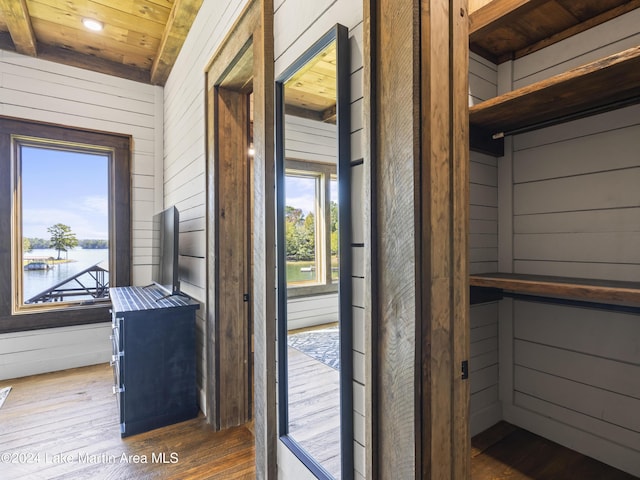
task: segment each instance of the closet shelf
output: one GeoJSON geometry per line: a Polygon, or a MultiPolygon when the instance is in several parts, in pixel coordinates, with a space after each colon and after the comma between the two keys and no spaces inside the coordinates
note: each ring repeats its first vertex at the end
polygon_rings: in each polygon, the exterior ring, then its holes
{"type": "Polygon", "coordinates": [[[553,44],[640,7],[640,0],[538,0],[534,1],[494,0],[470,14],[470,50],[497,64],[510,59],[516,59],[553,44]]]}
{"type": "Polygon", "coordinates": [[[470,287],[487,287],[521,294],[550,297],[617,305],[640,306],[640,282],[613,281],[550,276],[504,273],[488,273],[486,274],[470,275],[470,287]]]}
{"type": "Polygon", "coordinates": [[[489,143],[496,134],[508,133],[526,129],[532,129],[627,105],[640,103],[640,45],[570,70],[528,86],[520,88],[470,107],[469,114],[473,151],[475,143],[489,143]]]}

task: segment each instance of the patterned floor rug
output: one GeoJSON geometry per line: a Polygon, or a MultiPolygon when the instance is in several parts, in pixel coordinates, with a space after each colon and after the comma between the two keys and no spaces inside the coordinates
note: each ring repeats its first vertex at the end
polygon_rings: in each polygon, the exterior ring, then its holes
{"type": "Polygon", "coordinates": [[[325,328],[310,330],[288,335],[288,345],[317,360],[339,371],[340,364],[339,347],[339,326],[333,326],[325,328]]]}

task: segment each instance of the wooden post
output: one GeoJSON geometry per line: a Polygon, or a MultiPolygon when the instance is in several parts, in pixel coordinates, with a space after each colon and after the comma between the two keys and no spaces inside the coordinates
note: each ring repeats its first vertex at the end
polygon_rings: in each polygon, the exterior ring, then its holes
{"type": "MultiPolygon", "coordinates": [[[[253,161],[253,189],[252,283],[250,291],[253,309],[253,356],[254,362],[253,393],[256,469],[256,479],[273,479],[277,478],[276,373],[276,346],[275,208],[274,107],[273,0],[250,0],[207,66],[208,119],[207,128],[207,206],[209,212],[217,212],[215,164],[217,143],[215,123],[211,117],[214,111],[215,89],[222,81],[231,89],[239,89],[247,94],[253,87],[253,140],[255,153],[253,161]],[[231,68],[240,64],[247,68],[231,68]]],[[[218,339],[216,335],[216,317],[212,312],[217,302],[216,262],[210,260],[207,265],[208,280],[207,345],[207,365],[208,421],[218,424],[218,404],[223,393],[219,389],[213,372],[226,367],[220,363],[218,339]]],[[[217,229],[214,222],[207,222],[208,247],[207,254],[211,260],[215,257],[217,229]]]]}
{"type": "Polygon", "coordinates": [[[462,377],[462,362],[468,359],[469,347],[467,257],[468,218],[468,21],[466,0],[378,0],[370,11],[373,48],[376,53],[372,76],[376,85],[372,105],[375,159],[374,188],[376,210],[374,238],[375,249],[374,266],[377,301],[374,314],[378,335],[373,354],[378,362],[373,375],[377,400],[374,437],[379,478],[465,479],[470,477],[470,459],[468,418],[469,384],[462,377]]]}
{"type": "Polygon", "coordinates": [[[254,189],[254,273],[253,277],[254,335],[254,358],[255,362],[254,383],[256,479],[277,479],[276,344],[276,321],[275,194],[274,96],[273,0],[262,0],[260,4],[261,10],[260,30],[254,34],[254,189]]]}

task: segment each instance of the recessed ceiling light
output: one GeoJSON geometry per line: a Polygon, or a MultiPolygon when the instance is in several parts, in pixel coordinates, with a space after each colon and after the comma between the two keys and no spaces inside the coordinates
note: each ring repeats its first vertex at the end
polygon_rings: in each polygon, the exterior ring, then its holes
{"type": "Polygon", "coordinates": [[[95,31],[100,31],[103,29],[104,25],[103,23],[97,20],[89,18],[83,18],[82,22],[85,27],[90,30],[95,31]]]}

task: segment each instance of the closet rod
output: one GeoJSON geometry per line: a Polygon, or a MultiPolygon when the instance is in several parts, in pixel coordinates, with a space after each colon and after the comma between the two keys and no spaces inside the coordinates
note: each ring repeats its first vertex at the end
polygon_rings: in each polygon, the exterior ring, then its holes
{"type": "Polygon", "coordinates": [[[492,135],[492,138],[495,140],[509,136],[528,132],[582,118],[629,106],[640,103],[640,94],[636,96],[599,106],[589,108],[581,111],[532,124],[527,126],[507,131],[499,132],[492,135]]]}

